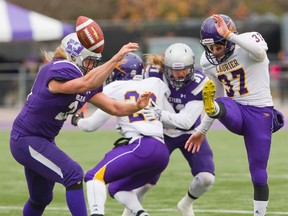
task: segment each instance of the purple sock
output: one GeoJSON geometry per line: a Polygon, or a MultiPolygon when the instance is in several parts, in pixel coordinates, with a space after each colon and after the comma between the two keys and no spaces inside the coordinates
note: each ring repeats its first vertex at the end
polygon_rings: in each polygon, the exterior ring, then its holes
{"type": "Polygon", "coordinates": [[[25,204],[25,205],[23,209],[23,216],[41,216],[44,211],[44,209],[37,209],[33,208],[29,202],[28,200],[25,204]]]}
{"type": "Polygon", "coordinates": [[[66,201],[72,215],[73,216],[87,216],[86,201],[85,202],[84,191],[82,190],[67,190],[66,193],[66,201]]]}

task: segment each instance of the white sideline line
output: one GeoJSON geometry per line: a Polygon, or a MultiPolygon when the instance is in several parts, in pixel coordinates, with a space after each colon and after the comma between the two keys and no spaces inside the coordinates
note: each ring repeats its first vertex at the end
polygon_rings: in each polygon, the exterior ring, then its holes
{"type": "MultiPolygon", "coordinates": [[[[237,210],[203,210],[197,209],[199,210],[194,210],[194,212],[205,213],[215,213],[232,214],[230,213],[237,214],[253,214],[253,211],[237,210]]],[[[0,212],[6,210],[22,210],[22,207],[18,206],[0,206],[0,212]]],[[[147,209],[148,213],[149,211],[160,212],[179,212],[175,209],[172,209],[167,208],[163,209],[147,209]]],[[[46,211],[68,211],[68,208],[66,207],[47,207],[46,211]]],[[[268,210],[267,214],[270,215],[288,215],[288,212],[269,212],[268,210]]],[[[107,209],[108,211],[110,210],[108,209],[107,209]]]]}

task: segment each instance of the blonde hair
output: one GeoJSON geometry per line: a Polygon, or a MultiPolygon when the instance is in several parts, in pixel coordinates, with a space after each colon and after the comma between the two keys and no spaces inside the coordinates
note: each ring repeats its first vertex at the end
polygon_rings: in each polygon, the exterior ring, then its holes
{"type": "Polygon", "coordinates": [[[67,59],[67,56],[65,52],[61,46],[58,46],[54,52],[52,52],[42,51],[42,55],[44,56],[44,60],[45,62],[43,63],[48,63],[55,59],[59,58],[63,59],[67,59]]]}
{"type": "Polygon", "coordinates": [[[152,65],[157,68],[161,71],[163,72],[164,70],[164,57],[162,55],[156,54],[145,54],[143,55],[144,59],[144,65],[147,66],[152,66],[152,65]]]}

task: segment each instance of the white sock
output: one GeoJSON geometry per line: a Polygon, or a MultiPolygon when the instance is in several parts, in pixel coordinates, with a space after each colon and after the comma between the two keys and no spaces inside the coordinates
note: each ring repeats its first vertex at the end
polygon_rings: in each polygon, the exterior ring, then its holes
{"type": "Polygon", "coordinates": [[[254,216],[266,216],[267,207],[268,205],[268,201],[258,201],[254,200],[253,203],[254,201],[254,216]]]}
{"type": "MultiPolygon", "coordinates": [[[[140,203],[142,203],[143,200],[146,194],[154,185],[148,183],[143,186],[138,188],[137,188],[133,190],[136,194],[140,203]]],[[[128,216],[132,215],[128,209],[126,208],[125,208],[122,214],[122,216],[128,216]]]]}
{"type": "Polygon", "coordinates": [[[133,191],[118,191],[114,196],[115,199],[120,203],[126,207],[130,211],[132,215],[136,215],[138,211],[143,210],[143,207],[139,201],[137,196],[135,192],[133,191]]]}
{"type": "Polygon", "coordinates": [[[144,198],[147,193],[154,185],[148,183],[143,186],[138,188],[137,188],[133,190],[136,194],[138,198],[138,199],[142,204],[142,202],[144,198]]]}
{"type": "Polygon", "coordinates": [[[218,103],[214,101],[215,111],[216,112],[211,115],[208,115],[212,117],[218,115],[220,111],[220,109],[218,103]]]}
{"type": "Polygon", "coordinates": [[[97,180],[91,180],[87,182],[86,183],[87,193],[87,197],[90,211],[91,215],[94,214],[103,214],[104,216],[105,209],[105,205],[107,197],[106,186],[104,182],[97,180]]]}

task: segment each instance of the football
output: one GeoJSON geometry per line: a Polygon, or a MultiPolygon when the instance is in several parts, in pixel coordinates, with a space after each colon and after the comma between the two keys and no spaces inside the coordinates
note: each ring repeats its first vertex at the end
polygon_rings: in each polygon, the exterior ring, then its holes
{"type": "Polygon", "coordinates": [[[96,22],[89,18],[84,16],[80,16],[77,18],[76,25],[76,30],[77,36],[82,45],[87,49],[93,52],[98,53],[102,53],[104,48],[104,37],[103,32],[101,28],[96,22]]]}

